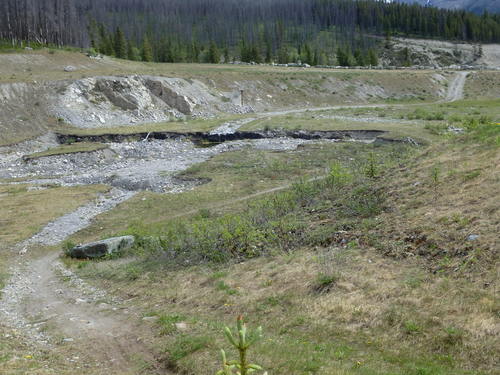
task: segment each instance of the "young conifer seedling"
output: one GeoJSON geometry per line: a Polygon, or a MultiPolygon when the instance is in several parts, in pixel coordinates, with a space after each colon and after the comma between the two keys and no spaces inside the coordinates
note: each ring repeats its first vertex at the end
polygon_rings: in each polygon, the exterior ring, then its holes
{"type": "MultiPolygon", "coordinates": [[[[225,335],[232,346],[236,348],[239,354],[239,360],[227,361],[225,350],[221,350],[222,361],[223,363],[223,368],[216,373],[216,375],[247,375],[257,371],[263,371],[262,367],[256,364],[248,363],[247,354],[249,347],[262,337],[262,328],[258,327],[256,331],[252,334],[247,330],[246,324],[243,321],[243,317],[239,316],[237,319],[237,335],[233,335],[231,329],[226,326],[224,330],[225,335]]],[[[262,374],[267,375],[267,371],[262,374]]]]}

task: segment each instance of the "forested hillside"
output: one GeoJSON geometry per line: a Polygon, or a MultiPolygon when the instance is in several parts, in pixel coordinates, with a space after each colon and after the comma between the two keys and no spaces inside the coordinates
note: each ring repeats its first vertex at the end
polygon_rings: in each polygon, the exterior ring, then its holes
{"type": "Polygon", "coordinates": [[[271,61],[286,62],[299,59],[310,64],[322,64],[328,62],[331,56],[341,51],[355,63],[375,62],[374,52],[369,50],[375,46],[374,36],[396,35],[476,42],[500,42],[500,15],[490,14],[478,15],[462,11],[453,11],[415,5],[366,0],[353,1],[349,0],[261,0],[247,1],[225,0],[94,0],[3,0],[0,6],[0,38],[15,45],[25,41],[33,43],[93,47],[101,53],[134,60],[173,62],[181,61],[194,62],[202,61],[215,62],[236,58],[245,61],[271,61]]]}
{"type": "Polygon", "coordinates": [[[429,5],[442,8],[453,9],[461,9],[481,14],[485,12],[500,12],[500,1],[490,0],[398,0],[396,1],[407,3],[417,3],[423,5],[429,5]]]}

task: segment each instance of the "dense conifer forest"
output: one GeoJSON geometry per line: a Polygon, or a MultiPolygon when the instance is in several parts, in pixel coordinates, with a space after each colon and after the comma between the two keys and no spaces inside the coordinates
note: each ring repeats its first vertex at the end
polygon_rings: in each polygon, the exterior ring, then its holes
{"type": "Polygon", "coordinates": [[[312,65],[328,64],[334,55],[341,65],[361,65],[376,64],[376,36],[403,36],[465,41],[479,43],[500,42],[500,15],[486,13],[479,15],[463,11],[454,11],[416,5],[369,0],[151,0],[3,0],[0,5],[0,39],[11,46],[42,45],[89,47],[103,54],[134,60],[169,62],[217,62],[233,60],[264,62],[276,61],[282,63],[299,60],[312,65]]]}

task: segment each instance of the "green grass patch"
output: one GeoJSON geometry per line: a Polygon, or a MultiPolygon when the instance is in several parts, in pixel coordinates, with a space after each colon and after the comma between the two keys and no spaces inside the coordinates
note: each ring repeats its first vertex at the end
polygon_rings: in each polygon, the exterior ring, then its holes
{"type": "Polygon", "coordinates": [[[205,336],[180,335],[166,350],[168,354],[168,361],[175,364],[177,362],[188,357],[196,352],[209,347],[212,341],[209,337],[205,336]]]}
{"type": "Polygon", "coordinates": [[[63,145],[40,152],[35,153],[27,155],[23,158],[26,160],[31,160],[44,157],[60,155],[78,153],[83,153],[92,152],[105,149],[109,147],[108,145],[102,143],[84,142],[78,143],[63,145]]]}

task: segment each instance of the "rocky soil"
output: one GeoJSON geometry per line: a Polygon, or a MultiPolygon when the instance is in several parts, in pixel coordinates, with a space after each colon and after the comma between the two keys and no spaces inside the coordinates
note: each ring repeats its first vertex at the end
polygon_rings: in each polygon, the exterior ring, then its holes
{"type": "Polygon", "coordinates": [[[210,147],[198,147],[191,141],[182,139],[170,140],[154,140],[119,143],[109,143],[109,149],[85,153],[50,156],[26,161],[19,157],[4,164],[0,172],[0,178],[8,179],[15,178],[24,178],[23,183],[27,183],[42,185],[55,184],[63,186],[69,186],[93,184],[107,184],[122,190],[129,191],[148,190],[158,192],[179,192],[196,186],[196,181],[189,181],[176,178],[175,174],[180,172],[195,164],[200,163],[217,154],[247,147],[263,148],[277,150],[288,150],[308,141],[296,139],[279,138],[255,140],[227,142],[210,147]]]}
{"type": "Polygon", "coordinates": [[[220,112],[238,114],[251,112],[252,108],[248,106],[240,106],[239,99],[231,93],[220,92],[209,87],[200,81],[187,79],[145,76],[132,76],[118,77],[95,77],[82,79],[71,83],[60,90],[52,106],[52,113],[59,118],[72,125],[83,128],[91,128],[108,126],[147,123],[169,121],[189,116],[194,117],[209,118],[220,112]]]}

